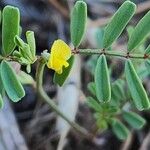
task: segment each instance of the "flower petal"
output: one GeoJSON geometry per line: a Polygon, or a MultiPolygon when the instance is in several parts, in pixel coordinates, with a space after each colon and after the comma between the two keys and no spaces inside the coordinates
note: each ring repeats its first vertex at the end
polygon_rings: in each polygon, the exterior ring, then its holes
{"type": "Polygon", "coordinates": [[[64,42],[61,40],[56,40],[53,44],[51,49],[51,53],[47,64],[48,68],[50,68],[54,70],[59,74],[61,74],[63,70],[63,67],[68,67],[69,65],[70,64],[66,61],[71,57],[71,50],[69,46],[64,42]]]}
{"type": "Polygon", "coordinates": [[[50,56],[47,64],[48,68],[53,68],[53,57],[55,57],[51,54],[50,56]]]}
{"type": "Polygon", "coordinates": [[[54,42],[51,49],[51,54],[56,58],[65,59],[63,60],[68,60],[71,56],[71,50],[69,46],[63,41],[59,39],[59,40],[54,41],[54,42]]]}

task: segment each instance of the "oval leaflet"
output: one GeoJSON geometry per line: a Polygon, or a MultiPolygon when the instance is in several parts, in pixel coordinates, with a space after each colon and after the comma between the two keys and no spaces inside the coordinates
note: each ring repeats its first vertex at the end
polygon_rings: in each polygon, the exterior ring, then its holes
{"type": "Polygon", "coordinates": [[[17,101],[21,100],[22,96],[23,98],[25,94],[25,92],[19,80],[18,79],[16,74],[15,71],[14,71],[9,63],[10,62],[4,61],[2,61],[1,66],[1,76],[4,87],[7,94],[10,99],[14,102],[19,102],[17,101]]]}
{"type": "Polygon", "coordinates": [[[103,43],[104,48],[108,48],[120,35],[127,24],[130,20],[134,14],[136,9],[136,5],[133,3],[129,1],[126,1],[126,3],[125,1],[113,16],[110,22],[106,27],[104,32],[104,36],[103,43]]]}
{"type": "Polygon", "coordinates": [[[150,107],[150,103],[148,97],[144,88],[141,81],[138,76],[135,70],[131,61],[132,60],[127,60],[125,63],[125,74],[127,82],[128,87],[130,91],[133,101],[137,109],[141,110],[148,109],[150,107]]]}
{"type": "Polygon", "coordinates": [[[71,22],[70,26],[71,36],[71,40],[74,46],[77,47],[79,46],[83,37],[85,31],[87,16],[87,6],[85,2],[81,1],[78,1],[76,2],[71,14],[71,22]]]}
{"type": "Polygon", "coordinates": [[[16,7],[11,6],[7,6],[3,9],[2,18],[3,18],[2,25],[2,47],[3,47],[2,51],[4,56],[9,56],[7,55],[11,54],[14,49],[16,45],[14,41],[14,37],[17,35],[19,35],[20,23],[20,13],[18,8],[16,7]]]}
{"type": "Polygon", "coordinates": [[[110,101],[111,97],[111,91],[110,80],[108,68],[106,59],[105,55],[102,54],[98,59],[97,64],[95,70],[95,79],[96,91],[96,95],[99,101],[103,102],[107,102],[110,101]]]}

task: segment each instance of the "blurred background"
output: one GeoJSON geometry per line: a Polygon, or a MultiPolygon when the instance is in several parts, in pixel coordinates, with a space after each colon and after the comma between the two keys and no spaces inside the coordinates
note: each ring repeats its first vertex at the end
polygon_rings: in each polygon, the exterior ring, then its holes
{"type": "MultiPolygon", "coordinates": [[[[4,109],[0,111],[0,150],[56,150],[59,142],[59,136],[56,124],[58,118],[48,105],[43,102],[36,94],[35,88],[29,85],[25,85],[26,95],[21,102],[14,104],[6,101],[4,109]]],[[[70,20],[70,12],[74,4],[75,0],[1,0],[0,3],[1,10],[4,6],[9,5],[17,6],[20,10],[21,14],[22,38],[25,39],[25,33],[27,30],[31,30],[35,32],[37,51],[37,55],[47,48],[49,51],[53,41],[59,38],[70,44],[70,34],[69,30],[70,20]]],[[[93,141],[81,136],[75,130],[71,129],[63,143],[64,150],[139,150],[146,150],[150,149],[150,135],[149,131],[150,127],[150,111],[140,113],[147,120],[147,124],[141,131],[131,131],[131,136],[125,141],[119,141],[109,128],[104,132],[95,134],[95,138],[93,141]]],[[[91,81],[93,81],[93,72],[96,62],[97,56],[83,56],[78,58],[77,66],[75,69],[74,74],[69,79],[76,86],[82,90],[73,89],[79,96],[75,97],[77,102],[73,104],[74,115],[76,115],[76,122],[88,130],[94,133],[93,127],[95,123],[92,112],[85,103],[86,99],[85,96],[89,95],[87,88],[87,84],[91,81]]],[[[81,46],[84,48],[101,48],[101,40],[96,40],[101,38],[103,32],[103,28],[108,22],[112,15],[125,0],[86,0],[88,7],[88,21],[85,39],[81,46]],[[98,39],[97,37],[97,33],[99,33],[98,39]]],[[[61,89],[52,83],[52,79],[54,72],[47,69],[46,68],[44,78],[44,88],[50,97],[60,104],[59,102],[62,92],[66,92],[65,89],[61,89]]],[[[138,7],[136,14],[130,22],[130,25],[135,25],[139,20],[150,8],[150,0],[131,0],[136,3],[138,7]]],[[[112,82],[123,72],[124,66],[121,60],[113,59],[115,60],[108,60],[112,67],[112,82]]],[[[113,46],[114,49],[125,49],[127,40],[127,31],[124,31],[118,40],[113,46]]],[[[145,83],[148,91],[150,91],[149,77],[146,78],[145,83]]],[[[32,70],[31,74],[34,78],[35,76],[36,63],[32,70]]],[[[65,103],[60,106],[66,108],[65,103]]],[[[67,96],[73,97],[68,92],[67,96]]]]}

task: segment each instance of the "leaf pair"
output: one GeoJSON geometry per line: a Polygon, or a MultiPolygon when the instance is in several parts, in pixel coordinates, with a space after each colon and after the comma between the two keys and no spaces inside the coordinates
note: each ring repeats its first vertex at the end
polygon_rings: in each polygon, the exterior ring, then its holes
{"type": "MultiPolygon", "coordinates": [[[[104,34],[103,44],[104,48],[108,48],[119,36],[122,32],[125,27],[130,20],[134,14],[136,9],[136,5],[133,3],[129,1],[127,1],[122,4],[122,5],[114,15],[111,20],[109,24],[106,26],[104,34]]],[[[128,44],[127,48],[129,52],[133,50],[135,48],[144,40],[147,35],[149,35],[150,31],[149,25],[150,23],[150,11],[148,11],[148,12],[139,22],[134,29],[129,38],[128,44]]],[[[148,49],[146,53],[150,51],[148,49]]]]}
{"type": "Polygon", "coordinates": [[[35,58],[36,50],[35,39],[34,32],[32,31],[27,31],[26,34],[27,43],[25,43],[17,34],[14,39],[15,43],[20,49],[24,50],[22,53],[22,54],[25,58],[29,58],[28,57],[33,61],[35,58]],[[27,51],[27,53],[24,49],[25,47],[29,47],[27,51]],[[26,54],[29,53],[28,55],[26,54]]]}
{"type": "MultiPolygon", "coordinates": [[[[17,46],[18,46],[19,50],[20,51],[16,51],[16,49],[13,53],[14,57],[15,55],[16,57],[20,63],[25,65],[29,66],[35,62],[36,58],[36,48],[35,41],[34,32],[32,31],[27,31],[26,34],[27,43],[26,43],[17,35],[15,36],[14,41],[17,46]]],[[[29,71],[27,70],[29,73],[30,71],[29,69],[29,71]]]]}
{"type": "Polygon", "coordinates": [[[15,72],[12,68],[10,64],[6,61],[2,61],[1,65],[1,69],[0,70],[1,70],[0,74],[1,76],[3,85],[6,92],[8,96],[13,102],[18,102],[23,96],[24,98],[25,93],[23,88],[17,77],[16,73],[15,72]]]}
{"type": "Polygon", "coordinates": [[[30,60],[33,61],[35,60],[36,50],[35,36],[33,31],[27,31],[26,34],[27,43],[26,43],[17,35],[15,36],[14,41],[17,46],[21,49],[23,50],[22,55],[26,58],[30,57],[28,58],[32,59],[30,60]],[[27,53],[25,50],[27,49],[24,50],[25,47],[28,47],[27,53]]]}
{"type": "Polygon", "coordinates": [[[102,54],[98,59],[95,71],[95,81],[96,91],[96,95],[99,101],[103,102],[107,102],[110,101],[111,97],[111,92],[110,79],[108,69],[107,63],[105,55],[102,54]]]}
{"type": "Polygon", "coordinates": [[[74,47],[78,47],[80,44],[84,34],[85,30],[86,23],[87,17],[87,6],[85,2],[81,1],[78,1],[76,2],[71,14],[71,23],[70,27],[71,35],[71,40],[74,46],[74,47]]]}
{"type": "Polygon", "coordinates": [[[20,13],[18,8],[11,6],[6,6],[3,10],[2,17],[3,21],[2,19],[2,52],[4,56],[6,56],[10,55],[13,51],[16,45],[14,42],[14,37],[17,35],[19,35],[20,25],[20,13]]]}
{"type": "Polygon", "coordinates": [[[150,107],[150,103],[148,97],[144,88],[141,81],[138,76],[135,70],[131,61],[132,60],[127,60],[125,64],[125,73],[128,86],[129,89],[134,103],[137,109],[141,110],[148,109],[150,107]]]}
{"type": "MultiPolygon", "coordinates": [[[[135,129],[139,129],[143,127],[144,126],[145,122],[144,118],[143,118],[137,114],[133,112],[123,112],[123,117],[128,124],[135,129]]],[[[119,139],[124,140],[128,137],[129,133],[129,131],[127,127],[121,122],[117,119],[113,119],[111,125],[112,125],[112,129],[115,134],[119,139]]]]}

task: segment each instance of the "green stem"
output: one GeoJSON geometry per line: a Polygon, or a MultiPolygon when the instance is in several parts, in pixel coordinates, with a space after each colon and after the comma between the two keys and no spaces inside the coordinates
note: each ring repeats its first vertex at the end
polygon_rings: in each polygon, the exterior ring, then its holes
{"type": "Polygon", "coordinates": [[[150,56],[146,56],[145,54],[131,54],[123,52],[114,51],[110,50],[112,51],[106,51],[105,49],[105,51],[102,49],[76,49],[78,50],[73,50],[73,53],[78,54],[78,53],[81,54],[85,54],[89,55],[94,54],[104,54],[110,56],[119,57],[128,58],[143,59],[150,58],[150,56]]]}
{"type": "Polygon", "coordinates": [[[61,112],[57,106],[49,97],[44,90],[42,85],[43,83],[43,74],[46,63],[44,59],[42,58],[40,58],[38,64],[36,72],[36,77],[37,87],[37,91],[38,93],[41,97],[55,112],[66,121],[67,121],[67,123],[75,129],[84,136],[88,138],[92,137],[91,136],[91,134],[89,134],[87,130],[83,128],[74,122],[72,121],[68,118],[61,112]]]}

